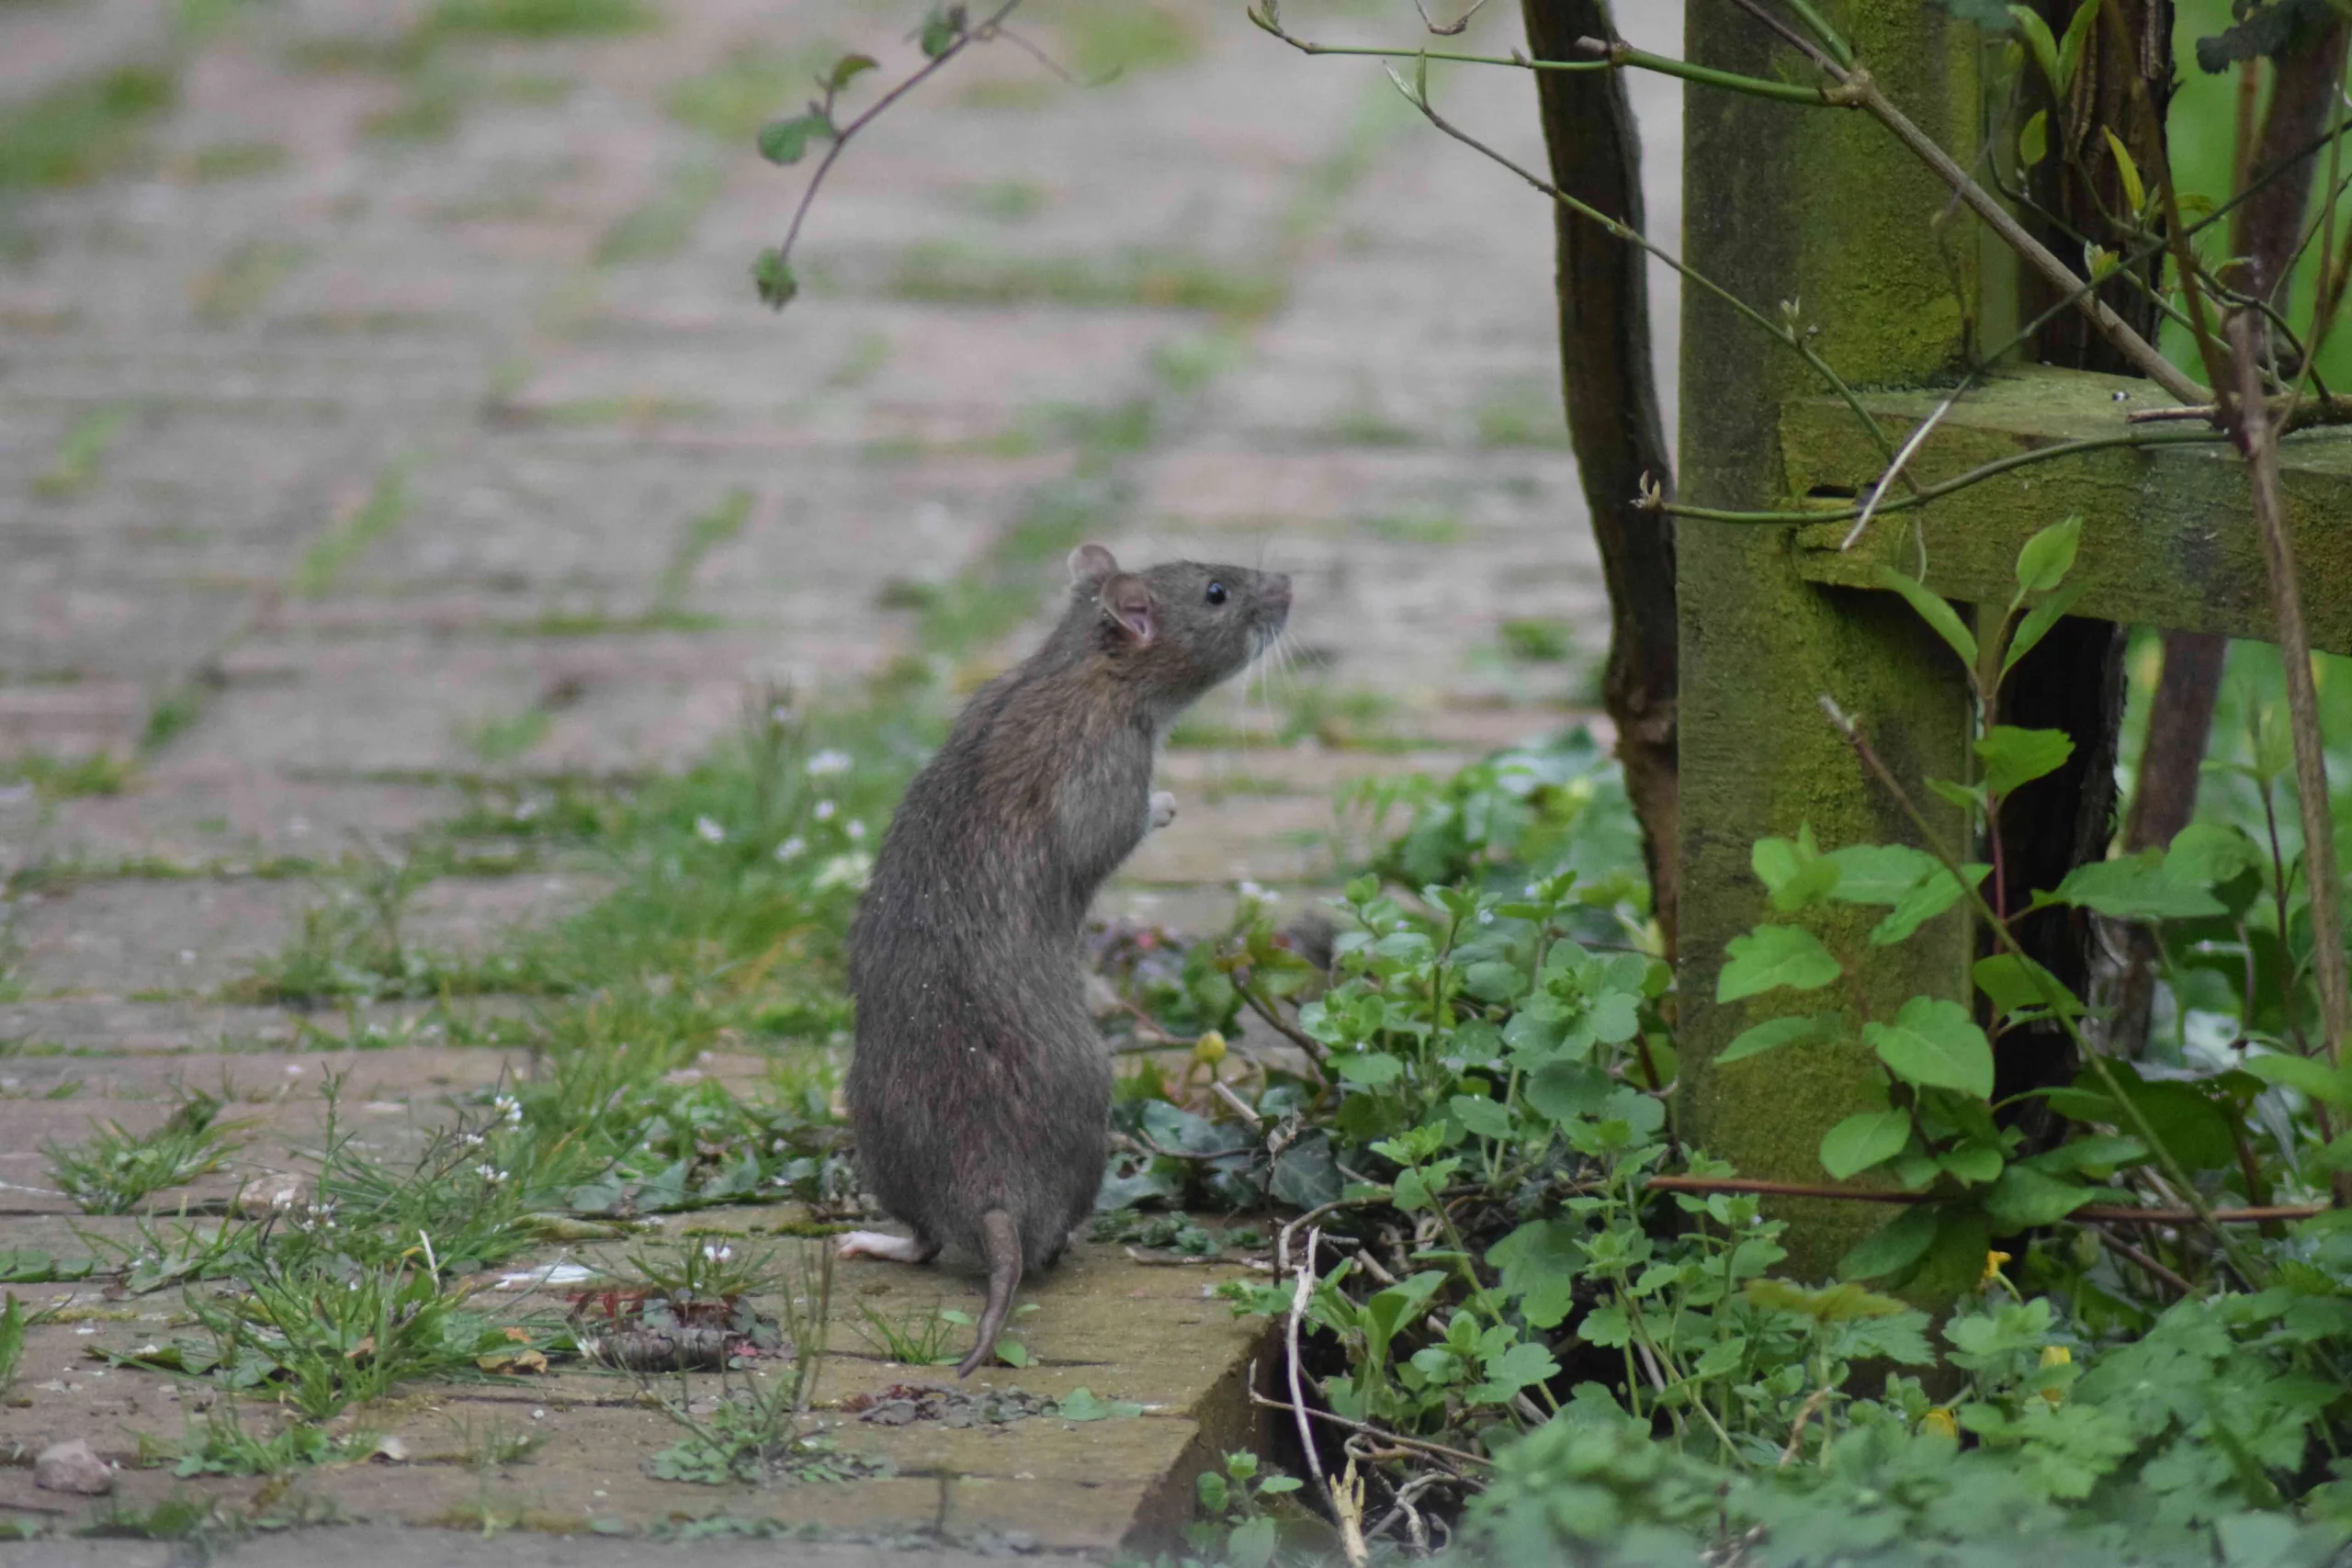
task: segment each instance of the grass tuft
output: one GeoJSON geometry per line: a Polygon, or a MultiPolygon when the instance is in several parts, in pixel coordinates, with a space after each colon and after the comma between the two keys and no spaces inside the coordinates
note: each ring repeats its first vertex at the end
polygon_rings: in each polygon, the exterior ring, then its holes
{"type": "Polygon", "coordinates": [[[139,158],[145,151],[145,135],[154,120],[177,101],[177,80],[164,70],[144,66],[125,66],[58,86],[20,104],[0,109],[0,189],[86,184],[139,158]]]}
{"type": "Polygon", "coordinates": [[[541,40],[571,37],[615,36],[647,30],[659,25],[659,11],[643,0],[440,0],[425,25],[436,31],[541,40]]]}

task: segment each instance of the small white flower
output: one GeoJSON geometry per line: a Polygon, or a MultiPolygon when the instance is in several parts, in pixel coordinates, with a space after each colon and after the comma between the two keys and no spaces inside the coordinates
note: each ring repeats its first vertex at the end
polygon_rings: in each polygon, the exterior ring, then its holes
{"type": "Polygon", "coordinates": [[[707,1243],[703,1250],[705,1258],[708,1260],[716,1262],[723,1262],[731,1259],[733,1254],[731,1247],[707,1243]]]}
{"type": "Polygon", "coordinates": [[[852,819],[846,825],[845,830],[849,839],[854,841],[862,841],[866,833],[865,824],[860,819],[852,819]]]}
{"type": "Polygon", "coordinates": [[[775,858],[782,863],[788,863],[805,852],[807,846],[806,840],[798,836],[792,836],[779,844],[775,852],[775,858]]]}
{"type": "Polygon", "coordinates": [[[695,824],[695,831],[705,842],[715,845],[724,842],[727,835],[724,827],[708,816],[698,816],[695,824]]]}
{"type": "Polygon", "coordinates": [[[478,1175],[486,1182],[493,1185],[505,1179],[506,1173],[487,1163],[476,1167],[478,1175]]]}
{"type": "Polygon", "coordinates": [[[1238,884],[1238,892],[1242,897],[1263,903],[1272,903],[1279,901],[1279,895],[1263,887],[1253,881],[1245,879],[1238,884]]]}
{"type": "Polygon", "coordinates": [[[462,1139],[463,1146],[473,1148],[481,1146],[485,1144],[486,1140],[482,1134],[466,1134],[462,1139]]]}
{"type": "Polygon", "coordinates": [[[831,799],[820,799],[815,806],[812,812],[814,818],[820,822],[829,821],[837,814],[838,805],[831,799]]]}
{"type": "Polygon", "coordinates": [[[831,858],[819,869],[813,880],[813,886],[820,890],[839,886],[859,889],[865,888],[872,869],[872,858],[862,852],[831,858]]]}
{"type": "Polygon", "coordinates": [[[829,749],[819,752],[808,760],[805,770],[810,777],[822,777],[848,773],[853,765],[853,759],[847,752],[829,749]]]}

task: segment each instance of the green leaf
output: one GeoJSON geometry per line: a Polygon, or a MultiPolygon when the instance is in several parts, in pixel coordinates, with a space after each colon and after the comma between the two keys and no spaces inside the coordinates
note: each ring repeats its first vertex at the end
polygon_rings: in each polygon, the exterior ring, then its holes
{"type": "Polygon", "coordinates": [[[1485,1364],[1486,1380],[1469,1390],[1467,1397],[1475,1403],[1498,1404],[1507,1403],[1523,1388],[1547,1380],[1557,1373],[1560,1366],[1541,1343],[1521,1342],[1514,1345],[1485,1364]]]}
{"type": "Polygon", "coordinates": [[[2077,514],[2036,533],[2020,550],[2015,566],[2018,590],[2011,608],[2022,604],[2029,594],[2052,592],[2061,585],[2075,560],[2083,522],[2077,514]]]}
{"type": "Polygon", "coordinates": [[[794,299],[798,291],[797,277],[778,249],[771,247],[760,253],[752,271],[760,299],[773,309],[780,310],[794,299]]]}
{"type": "Polygon", "coordinates": [[[2028,6],[2011,3],[2007,8],[2020,35],[2045,78],[2063,98],[2064,93],[2057,43],[2044,20],[2028,6]]]}
{"type": "Polygon", "coordinates": [[[1924,1258],[1936,1235],[1939,1222],[1936,1205],[1921,1203],[1899,1212],[1896,1217],[1851,1248],[1838,1265],[1838,1279],[1854,1281],[1899,1274],[1924,1258]]]}
{"type": "Polygon", "coordinates": [[[2181,829],[2165,853],[2165,878],[2178,885],[2210,887],[2262,868],[2263,854],[2242,829],[2209,822],[2196,822],[2181,829]]]}
{"type": "Polygon", "coordinates": [[[1837,979],[1843,972],[1842,966],[1811,932],[1796,927],[1766,924],[1733,940],[1726,946],[1727,961],[1718,977],[1717,1001],[1734,1001],[1784,987],[1798,990],[1815,989],[1837,979]]]}
{"type": "Polygon", "coordinates": [[[2111,129],[2101,127],[2116,164],[2123,194],[2132,214],[2136,215],[2146,206],[2146,194],[2142,175],[2132,155],[2111,129]]]}
{"type": "Polygon", "coordinates": [[[1335,1072],[1345,1081],[1376,1089],[1393,1082],[1403,1073],[1403,1062],[1394,1055],[1379,1052],[1335,1053],[1331,1059],[1335,1072]]]}
{"type": "Polygon", "coordinates": [[[966,15],[963,6],[935,6],[922,26],[920,36],[920,47],[926,59],[937,59],[957,44],[966,33],[966,15]]]}
{"type": "Polygon", "coordinates": [[[1943,1170],[1968,1185],[1980,1185],[1996,1180],[2006,1164],[2002,1150],[1991,1144],[1978,1141],[1967,1143],[1937,1156],[1937,1161],[1943,1170]]]}
{"type": "Polygon", "coordinates": [[[2018,140],[2018,159],[2022,167],[2029,169],[2038,166],[2047,156],[2047,112],[2038,109],[2020,129],[2018,140]]]}
{"type": "MultiPolygon", "coordinates": [[[[1962,885],[1938,863],[1931,863],[1931,874],[1911,889],[1872,930],[1868,940],[1874,945],[1888,946],[1909,938],[1922,924],[1946,911],[1962,898],[1962,885]]],[[[1963,865],[1971,887],[1981,884],[1990,869],[1989,865],[1973,863],[1963,865]]]]}
{"type": "Polygon", "coordinates": [[[1268,1513],[1233,1527],[1221,1559],[1228,1568],[1266,1568],[1272,1559],[1278,1541],[1275,1517],[1268,1513]]]}
{"type": "Polygon", "coordinates": [[[2101,1196],[2100,1190],[2053,1177],[2031,1168],[2013,1165],[1987,1190],[1983,1202],[1997,1235],[2052,1224],[2101,1196]]]}
{"type": "Polygon", "coordinates": [[[2244,1060],[2245,1069],[2266,1082],[2290,1088],[2314,1101],[2340,1110],[2352,1107],[2352,1072],[2332,1068],[2318,1060],[2284,1054],[2247,1055],[2244,1060]]]}
{"type": "Polygon", "coordinates": [[[1454,1095],[1448,1102],[1455,1116],[1469,1132],[1478,1136],[1498,1140],[1510,1138],[1513,1130],[1511,1119],[1507,1109],[1493,1100],[1481,1095],[1454,1095]]]}
{"type": "Polygon", "coordinates": [[[1972,972],[1976,984],[1993,1002],[1997,1014],[2006,1019],[2020,1011],[2049,1006],[2045,994],[2057,997],[2060,1009],[2072,1018],[2080,1016],[2084,1009],[2064,986],[2038,963],[2003,952],[1977,962],[1972,972]]]}
{"type": "Polygon", "coordinates": [[[1984,764],[1984,787],[1992,795],[2006,797],[2018,788],[2063,766],[2074,751],[2074,741],[2061,729],[2029,729],[1996,724],[1974,742],[1974,750],[1984,764]]]}
{"type": "Polygon", "coordinates": [[[1808,1290],[1787,1281],[1770,1278],[1752,1280],[1745,1287],[1745,1295],[1756,1305],[1801,1314],[1824,1324],[1895,1315],[1910,1310],[1900,1301],[1864,1290],[1851,1281],[1808,1290]]]}
{"type": "Polygon", "coordinates": [[[762,156],[775,164],[787,165],[797,163],[804,156],[812,139],[820,139],[833,134],[831,125],[820,114],[813,111],[791,118],[770,121],[758,132],[757,144],[762,156]]]}
{"type": "Polygon", "coordinates": [[[1948,1089],[1982,1098],[1991,1096],[1995,1068],[1989,1042],[1964,1007],[1948,1000],[1917,996],[1904,1004],[1894,1024],[1865,1023],[1862,1037],[1892,1071],[1908,1083],[1948,1089]]]}
{"type": "Polygon", "coordinates": [[[1840,1122],[1823,1137],[1819,1156],[1825,1171],[1841,1180],[1900,1154],[1909,1139],[1912,1124],[1909,1111],[1897,1109],[1858,1113],[1840,1122]]]}
{"type": "Polygon", "coordinates": [[[1140,1416],[1145,1408],[1141,1404],[1125,1401],[1100,1399],[1083,1385],[1074,1389],[1057,1403],[1057,1413],[1062,1419],[1077,1422],[1087,1422],[1117,1417],[1131,1417],[1140,1416]]]}
{"type": "Polygon", "coordinates": [[[846,87],[860,74],[878,68],[878,62],[872,57],[862,53],[854,53],[842,57],[835,62],[827,77],[826,85],[831,91],[838,93],[846,87]]]}
{"type": "Polygon", "coordinates": [[[1837,863],[1820,854],[1808,824],[1801,824],[1797,840],[1765,839],[1756,841],[1751,852],[1751,867],[1770,892],[1773,908],[1783,912],[1792,912],[1812,904],[1831,891],[1838,881],[1840,869],[1837,863]]]}
{"type": "Polygon", "coordinates": [[[2151,920],[2196,918],[2226,914],[2226,908],[2204,887],[2179,883],[2165,874],[2164,852],[2153,849],[2132,855],[2083,864],[2068,874],[2050,897],[2051,900],[2089,908],[2115,919],[2151,920]]]}
{"type": "Polygon", "coordinates": [[[2055,83],[2059,96],[2063,97],[2069,92],[2082,59],[2089,30],[2094,24],[2102,0],[2083,0],[2071,19],[2057,50],[2058,76],[2055,83]]]}
{"type": "Polygon", "coordinates": [[[1948,802],[1965,810],[1972,810],[1980,816],[1987,809],[1986,793],[1981,786],[1929,777],[1926,782],[1930,791],[1948,802]]]}
{"type": "Polygon", "coordinates": [[[1940,869],[1940,863],[1926,852],[1908,845],[1850,845],[1824,857],[1838,865],[1839,875],[1830,897],[1840,902],[1890,906],[1897,905],[1926,877],[1940,869]]]}
{"type": "Polygon", "coordinates": [[[1837,1014],[1826,1014],[1816,1017],[1784,1017],[1767,1021],[1744,1031],[1713,1058],[1714,1066],[1720,1066],[1791,1044],[1828,1037],[1840,1022],[1837,1014]]]}
{"type": "Polygon", "coordinates": [[[1917,581],[1883,565],[1876,570],[1881,585],[1899,593],[1953,650],[1973,671],[1978,653],[1977,641],[1948,601],[1932,592],[1917,581]]]}
{"type": "Polygon", "coordinates": [[[2004,677],[2042,639],[2057,622],[2070,613],[2088,586],[2084,583],[2075,583],[2063,588],[2038,602],[2020,621],[2005,653],[2001,673],[2004,677]]]}

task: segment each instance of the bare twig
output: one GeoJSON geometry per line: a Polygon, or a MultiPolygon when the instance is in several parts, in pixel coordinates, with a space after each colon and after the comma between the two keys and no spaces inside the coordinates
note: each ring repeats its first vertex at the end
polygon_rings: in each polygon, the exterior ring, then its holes
{"type": "Polygon", "coordinates": [[[1307,1416],[1307,1407],[1303,1394],[1300,1367],[1300,1325],[1316,1280],[1314,1260],[1321,1232],[1311,1231],[1307,1248],[1298,1266],[1295,1285],[1285,1325],[1286,1355],[1286,1379],[1301,1447],[1311,1476],[1318,1489],[1327,1483],[1307,1416]]]}
{"type": "Polygon", "coordinates": [[[2307,893],[2313,933],[2312,965],[2321,998],[2323,1043],[2329,1064],[2340,1066],[2352,1000],[2338,902],[2340,883],[2312,654],[2280,488],[2277,438],[2259,386],[2254,318],[2241,313],[2228,326],[2238,378],[2237,436],[2248,468],[2255,521],[2267,567],[2276,634],[2281,653],[2292,733],[2298,795],[2303,825],[2307,893]]]}
{"type": "MultiPolygon", "coordinates": [[[[1494,1462],[1486,1457],[1385,1429],[1319,1409],[1306,1408],[1304,1413],[1306,1416],[1373,1438],[1382,1442],[1464,1464],[1489,1466],[1494,1462]]],[[[1294,1406],[1258,1393],[1253,1386],[1250,1396],[1252,1404],[1262,1408],[1289,1412],[1294,1406]]]]}
{"type": "Polygon", "coordinates": [[[1251,986],[1237,985],[1237,989],[1251,1010],[1276,1031],[1307,1055],[1319,1071],[1328,1066],[1329,1050],[1323,1043],[1315,1040],[1295,1025],[1282,1018],[1266,1001],[1262,1000],[1251,986]]]}
{"type": "Polygon", "coordinates": [[[1210,1086],[1212,1092],[1255,1131],[1263,1132],[1263,1120],[1258,1111],[1240,1098],[1230,1087],[1221,1080],[1212,1078],[1210,1086]]]}
{"type": "Polygon", "coordinates": [[[1826,1401],[1832,1389],[1826,1384],[1816,1388],[1801,1407],[1792,1425],[1792,1430],[1779,1462],[1782,1468],[1793,1462],[1800,1450],[1804,1430],[1826,1401]]]}
{"type": "Polygon", "coordinates": [[[2110,1230],[2093,1225],[2089,1227],[2104,1246],[2182,1298],[2195,1294],[2195,1287],[2186,1279],[2142,1249],[2123,1240],[2110,1230]]]}

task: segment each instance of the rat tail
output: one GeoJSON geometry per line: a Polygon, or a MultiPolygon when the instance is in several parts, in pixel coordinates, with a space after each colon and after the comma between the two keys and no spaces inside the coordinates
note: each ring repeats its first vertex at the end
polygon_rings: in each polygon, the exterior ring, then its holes
{"type": "Polygon", "coordinates": [[[986,1305],[978,1327],[977,1345],[956,1369],[959,1379],[993,1361],[997,1337],[1002,1329],[1023,1273],[1022,1241],[1010,1213],[1002,1208],[991,1208],[980,1217],[983,1250],[989,1268],[989,1283],[986,1305]]]}

